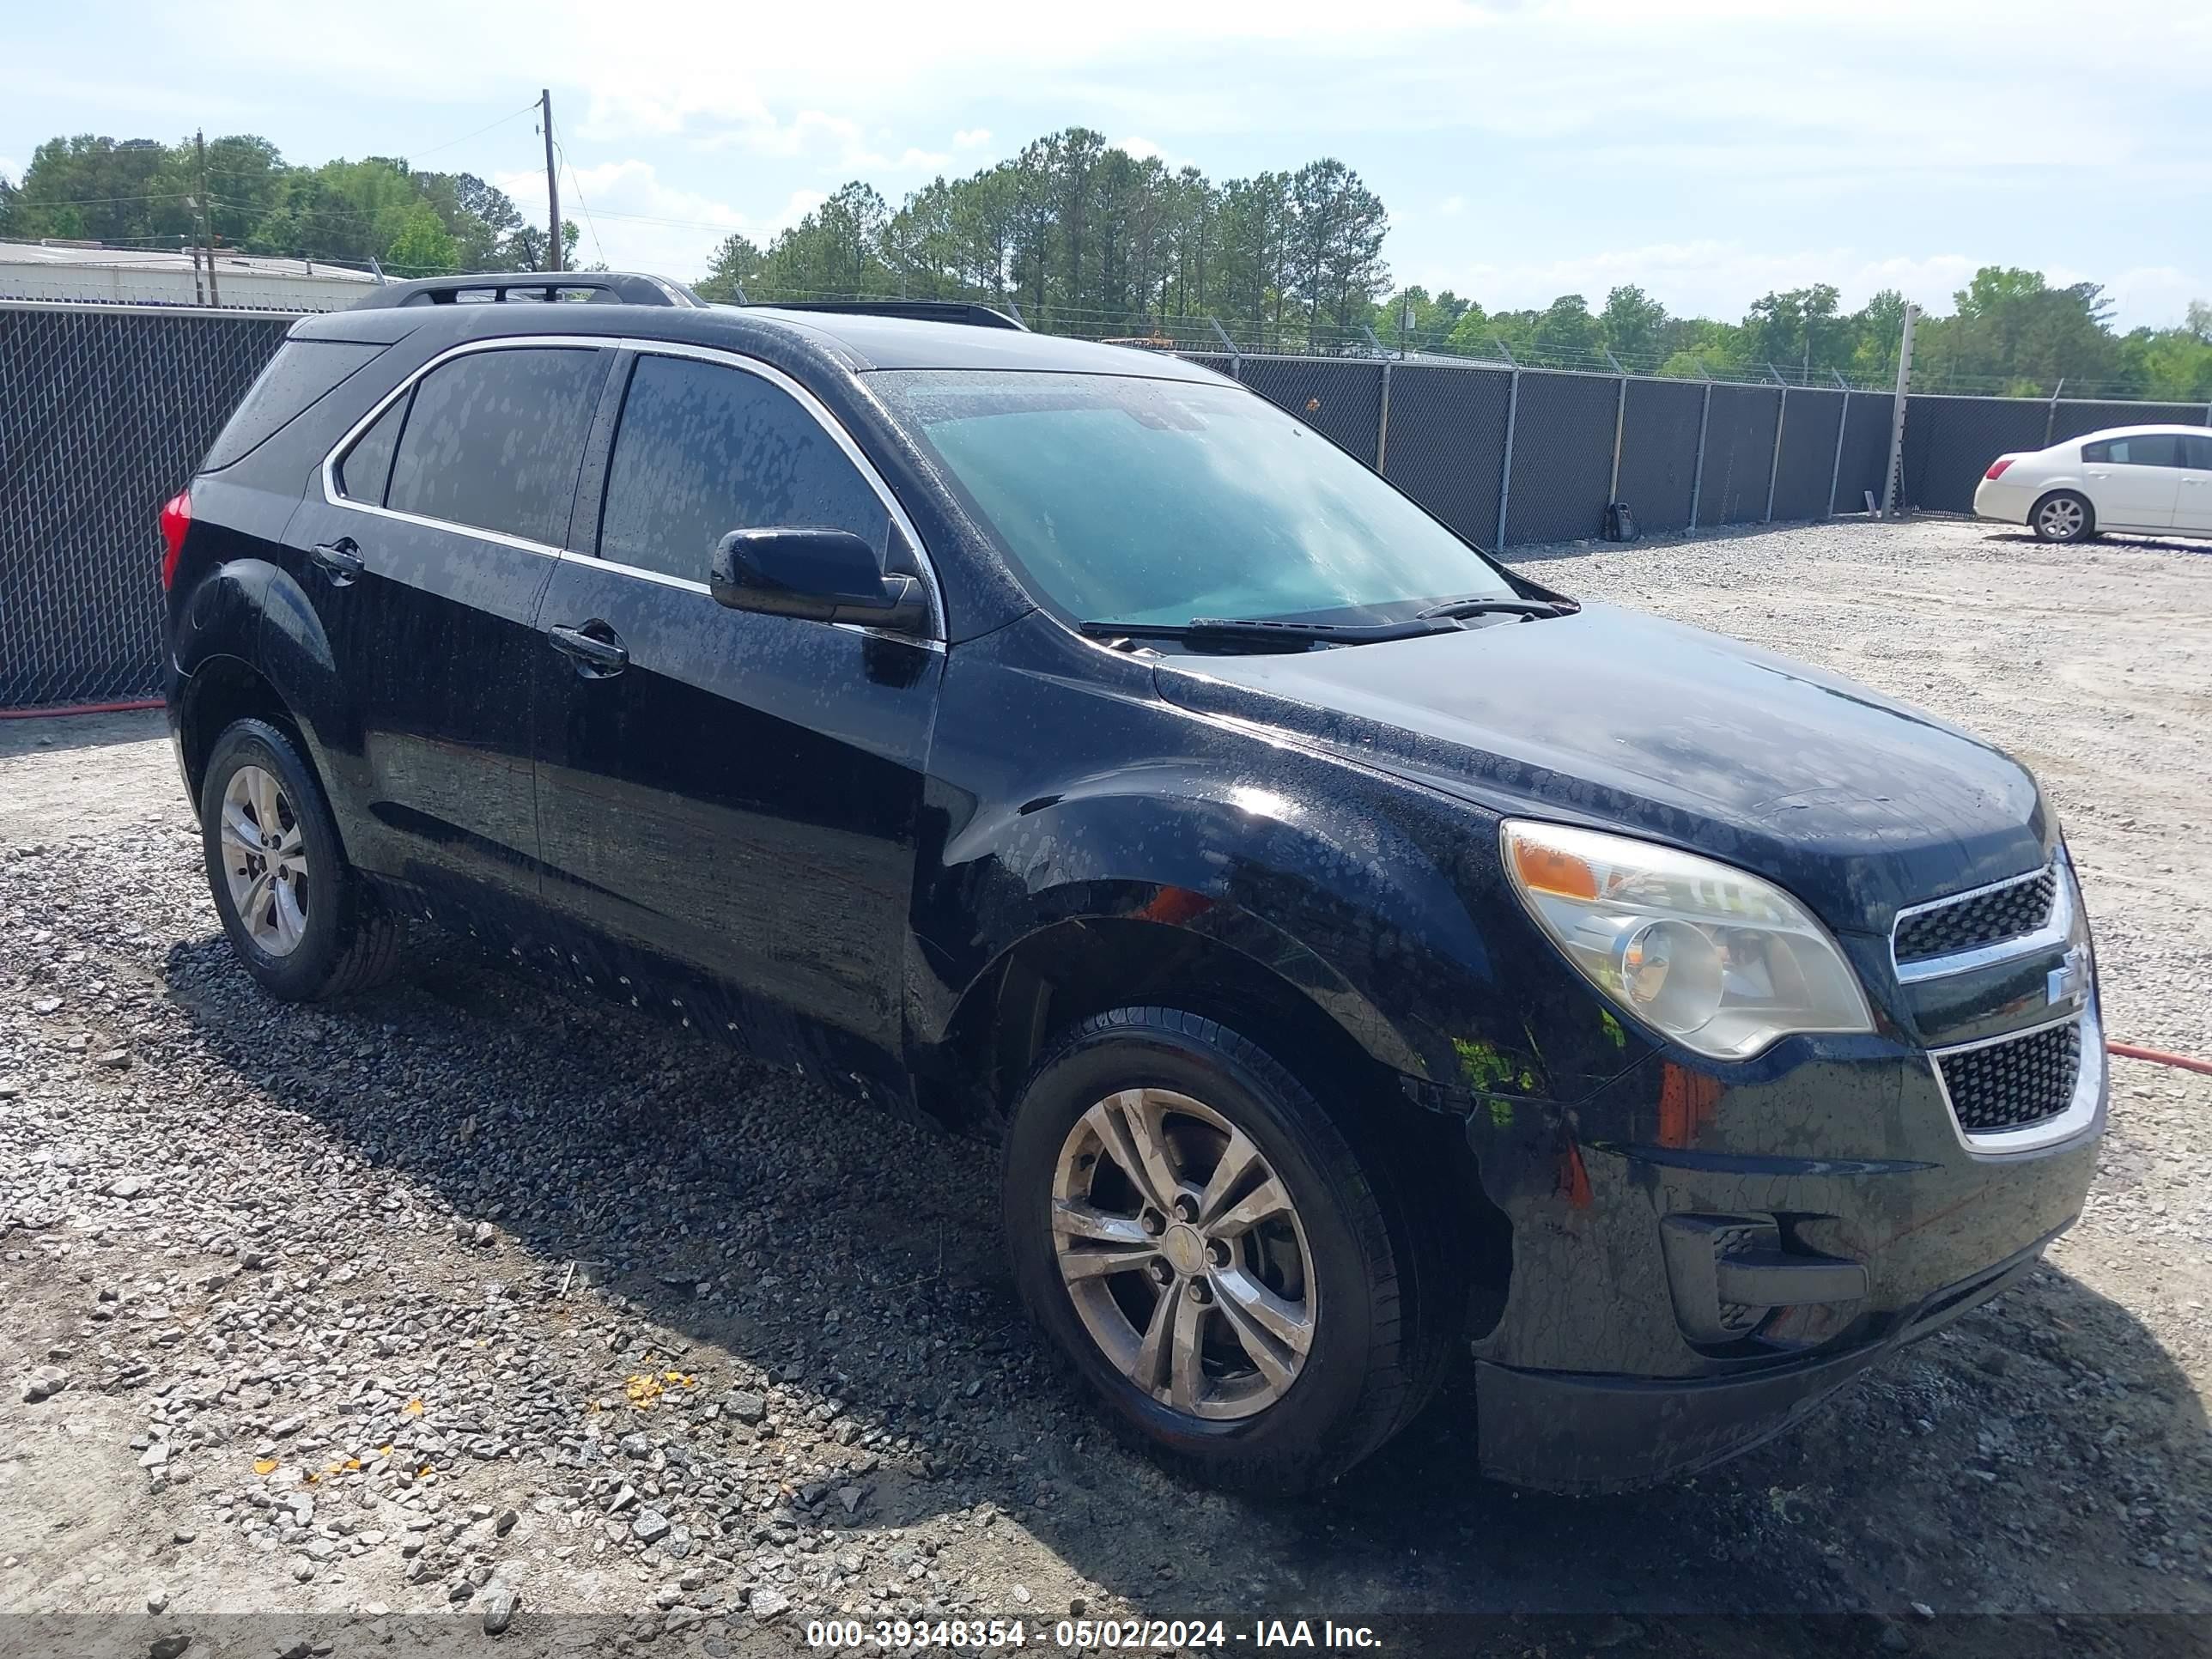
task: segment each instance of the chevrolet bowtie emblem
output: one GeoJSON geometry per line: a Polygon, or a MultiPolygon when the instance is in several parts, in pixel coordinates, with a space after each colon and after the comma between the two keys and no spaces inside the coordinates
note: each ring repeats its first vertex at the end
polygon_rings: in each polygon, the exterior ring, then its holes
{"type": "Polygon", "coordinates": [[[2050,972],[2046,981],[2046,1001],[2054,1006],[2078,1000],[2087,992],[2087,964],[2085,949],[2078,945],[2067,951],[2059,966],[2050,972]]]}

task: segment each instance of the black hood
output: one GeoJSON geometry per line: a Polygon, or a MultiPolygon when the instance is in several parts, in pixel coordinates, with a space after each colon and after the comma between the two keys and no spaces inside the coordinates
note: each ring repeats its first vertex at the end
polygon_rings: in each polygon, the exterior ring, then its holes
{"type": "Polygon", "coordinates": [[[1262,722],[1359,761],[1470,799],[1494,811],[1621,830],[1694,849],[1767,876],[1799,896],[1833,927],[1885,932],[1898,907],[2027,872],[2047,859],[2057,831],[2029,772],[1998,750],[1929,715],[1835,675],[1700,630],[1606,605],[1589,605],[1573,617],[1491,625],[1405,641],[1282,654],[1174,656],[1155,670],[1161,695],[1193,711],[1262,722]]]}

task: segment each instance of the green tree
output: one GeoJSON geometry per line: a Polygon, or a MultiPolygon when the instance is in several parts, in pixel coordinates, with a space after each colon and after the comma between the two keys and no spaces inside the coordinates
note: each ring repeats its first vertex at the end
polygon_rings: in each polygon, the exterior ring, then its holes
{"type": "Polygon", "coordinates": [[[760,283],[765,257],[763,250],[746,235],[733,232],[717,246],[708,276],[694,286],[702,297],[714,303],[734,303],[742,294],[752,298],[752,289],[760,283]]]}
{"type": "Polygon", "coordinates": [[[1847,322],[1838,315],[1839,292],[1832,284],[1817,283],[1803,289],[1769,293],[1753,303],[1744,321],[1742,349],[1753,365],[1794,365],[1804,374],[1816,362],[1831,363],[1841,354],[1850,331],[1847,322]]]}
{"type": "Polygon", "coordinates": [[[1577,293],[1559,296],[1534,320],[1528,335],[1529,345],[1539,360],[1562,363],[1570,367],[1592,366],[1601,361],[1602,331],[1599,321],[1589,311],[1584,296],[1577,293]]]}
{"type": "Polygon", "coordinates": [[[407,276],[447,274],[459,269],[459,245],[428,204],[418,201],[410,210],[383,255],[385,263],[407,276]]]}
{"type": "Polygon", "coordinates": [[[1598,319],[1604,344],[1627,365],[1650,367],[1664,353],[1669,318],[1665,307],[1636,285],[1620,285],[1611,289],[1598,319]]]}

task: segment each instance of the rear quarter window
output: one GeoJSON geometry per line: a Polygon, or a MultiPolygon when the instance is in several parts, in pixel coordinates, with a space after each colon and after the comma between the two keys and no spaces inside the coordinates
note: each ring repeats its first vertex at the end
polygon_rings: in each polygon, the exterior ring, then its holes
{"type": "Polygon", "coordinates": [[[262,371],[222,430],[202,463],[201,471],[211,471],[233,465],[314,404],[387,348],[370,342],[287,340],[262,371]]]}

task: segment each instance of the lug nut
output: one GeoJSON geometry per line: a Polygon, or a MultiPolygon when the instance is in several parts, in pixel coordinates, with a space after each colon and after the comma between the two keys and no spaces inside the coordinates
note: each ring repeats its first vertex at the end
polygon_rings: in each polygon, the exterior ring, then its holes
{"type": "Polygon", "coordinates": [[[1224,1240],[1215,1239],[1208,1241],[1206,1248],[1206,1259],[1211,1266],[1217,1269],[1225,1269],[1231,1264],[1232,1254],[1230,1245],[1224,1240]]]}
{"type": "Polygon", "coordinates": [[[1197,1202],[1187,1194],[1177,1197],[1174,1201],[1174,1209],[1177,1218],[1185,1223],[1193,1223],[1197,1219],[1197,1202]]]}
{"type": "Polygon", "coordinates": [[[1195,1304],[1202,1306],[1210,1304],[1212,1300],[1212,1292],[1206,1282],[1201,1279],[1194,1279],[1189,1283],[1188,1292],[1191,1300],[1195,1304]]]}
{"type": "Polygon", "coordinates": [[[1158,1212],[1148,1207],[1142,1212],[1139,1218],[1141,1229],[1149,1236],[1158,1237],[1164,1231],[1166,1224],[1164,1218],[1158,1212]]]}
{"type": "Polygon", "coordinates": [[[1171,1283],[1174,1278],[1174,1273],[1170,1264],[1163,1259],[1156,1258],[1147,1264],[1146,1273],[1155,1285],[1164,1287],[1171,1283]]]}

